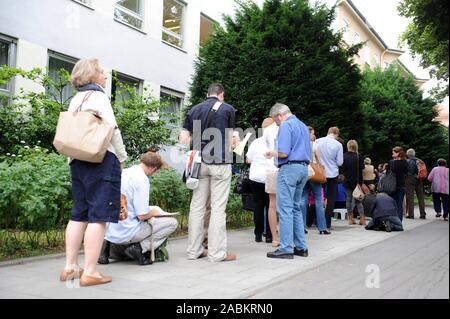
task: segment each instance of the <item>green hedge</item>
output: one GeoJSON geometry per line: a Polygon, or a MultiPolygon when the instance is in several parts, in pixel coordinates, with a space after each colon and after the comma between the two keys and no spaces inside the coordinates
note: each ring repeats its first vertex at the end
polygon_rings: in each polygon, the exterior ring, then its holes
{"type": "Polygon", "coordinates": [[[0,229],[14,229],[44,231],[63,227],[69,219],[72,205],[70,173],[66,158],[54,153],[50,153],[46,150],[37,146],[32,148],[24,145],[17,154],[8,154],[0,159],[0,229]]]}

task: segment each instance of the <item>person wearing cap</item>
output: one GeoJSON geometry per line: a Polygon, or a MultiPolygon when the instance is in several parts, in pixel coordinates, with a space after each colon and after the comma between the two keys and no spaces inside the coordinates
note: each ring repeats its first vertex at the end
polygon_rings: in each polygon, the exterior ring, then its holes
{"type": "MultiPolygon", "coordinates": [[[[121,192],[127,197],[128,218],[116,224],[110,224],[107,229],[105,240],[112,243],[111,248],[110,255],[112,259],[121,259],[126,256],[138,262],[139,265],[148,265],[153,262],[151,252],[159,248],[177,228],[178,224],[177,220],[172,217],[156,218],[161,216],[163,212],[158,206],[149,206],[150,190],[150,182],[149,177],[157,173],[161,168],[166,167],[159,154],[152,152],[148,152],[141,156],[140,164],[131,167],[123,170],[122,175],[121,192]]],[[[101,263],[107,263],[108,258],[106,256],[101,263]]],[[[102,251],[102,256],[107,255],[109,251],[102,251]]]]}
{"type": "Polygon", "coordinates": [[[303,190],[307,181],[308,173],[308,166],[310,162],[310,136],[308,127],[295,116],[291,112],[287,105],[276,103],[270,111],[270,115],[276,123],[280,125],[278,136],[278,145],[277,150],[271,150],[266,153],[266,158],[275,158],[280,169],[277,178],[277,210],[279,214],[280,236],[280,247],[275,251],[267,253],[267,258],[293,259],[295,255],[303,257],[308,257],[308,251],[305,238],[305,226],[302,211],[302,207],[307,204],[302,198],[303,190]]]}

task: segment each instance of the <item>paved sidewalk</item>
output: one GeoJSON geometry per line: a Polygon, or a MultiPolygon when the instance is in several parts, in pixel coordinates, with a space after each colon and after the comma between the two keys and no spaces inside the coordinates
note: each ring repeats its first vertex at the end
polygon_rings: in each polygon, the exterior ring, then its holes
{"type": "MultiPolygon", "coordinates": [[[[185,251],[188,239],[174,239],[169,242],[170,261],[163,263],[158,263],[148,266],[138,266],[131,262],[119,262],[99,267],[100,272],[113,276],[113,282],[106,285],[84,288],[77,287],[77,281],[66,284],[58,281],[59,273],[64,265],[63,257],[24,263],[19,265],[0,267],[0,298],[126,298],[154,298],[173,299],[178,298],[211,299],[248,298],[263,289],[302,272],[313,269],[325,263],[398,235],[399,233],[367,231],[362,226],[349,226],[343,221],[335,221],[333,234],[328,236],[318,235],[317,229],[311,229],[307,237],[310,254],[308,258],[297,257],[292,260],[269,259],[265,256],[267,252],[273,250],[270,244],[255,243],[252,229],[228,232],[228,244],[230,252],[236,252],[238,256],[237,261],[229,262],[210,263],[205,259],[187,260],[185,251]]],[[[404,220],[405,231],[411,231],[415,228],[436,220],[430,213],[427,220],[404,220]]],[[[84,257],[80,256],[81,266],[84,257]]]]}

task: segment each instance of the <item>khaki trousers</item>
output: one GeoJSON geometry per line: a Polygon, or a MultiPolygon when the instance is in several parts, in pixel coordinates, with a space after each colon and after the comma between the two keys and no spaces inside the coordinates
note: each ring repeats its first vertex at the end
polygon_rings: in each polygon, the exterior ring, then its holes
{"type": "Polygon", "coordinates": [[[211,196],[211,213],[210,222],[208,230],[208,259],[213,262],[224,260],[227,255],[226,216],[226,211],[230,190],[232,173],[231,170],[231,165],[210,165],[202,163],[199,176],[199,186],[194,190],[190,208],[188,232],[188,244],[187,253],[189,259],[197,259],[203,252],[203,247],[205,214],[209,197],[211,196]]]}

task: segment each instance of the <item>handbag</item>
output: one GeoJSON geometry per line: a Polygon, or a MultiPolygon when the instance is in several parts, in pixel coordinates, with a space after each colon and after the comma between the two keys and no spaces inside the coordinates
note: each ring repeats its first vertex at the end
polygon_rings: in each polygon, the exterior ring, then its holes
{"type": "Polygon", "coordinates": [[[245,194],[242,194],[242,206],[245,211],[253,211],[254,207],[253,202],[253,194],[249,193],[245,194]]]}
{"type": "Polygon", "coordinates": [[[249,170],[243,170],[239,176],[237,180],[236,185],[235,192],[238,194],[247,194],[252,192],[251,189],[250,185],[249,170]]]}
{"type": "Polygon", "coordinates": [[[319,163],[314,163],[313,158],[315,158],[315,155],[313,149],[312,142],[311,145],[311,160],[309,165],[308,166],[308,179],[309,181],[317,183],[322,184],[326,183],[327,181],[325,173],[325,168],[319,163]]]}
{"type": "Polygon", "coordinates": [[[361,184],[359,184],[359,177],[360,169],[359,164],[360,164],[359,160],[359,156],[357,153],[357,184],[352,194],[353,198],[359,201],[362,201],[366,195],[363,190],[361,184]]]}
{"type": "Polygon", "coordinates": [[[79,107],[73,112],[61,112],[59,117],[53,144],[57,151],[62,155],[70,157],[78,160],[95,163],[101,163],[103,160],[115,130],[115,126],[102,119],[97,112],[90,110],[81,111],[82,107],[94,91],[89,91],[85,96],[79,107]]]}
{"type": "Polygon", "coordinates": [[[199,184],[199,177],[201,165],[201,152],[199,151],[193,150],[188,152],[186,166],[183,175],[182,179],[188,189],[193,190],[197,188],[199,184]]]}
{"type": "Polygon", "coordinates": [[[379,182],[379,187],[378,192],[386,193],[390,194],[395,192],[397,187],[397,182],[395,173],[391,171],[389,171],[379,182]]]}

